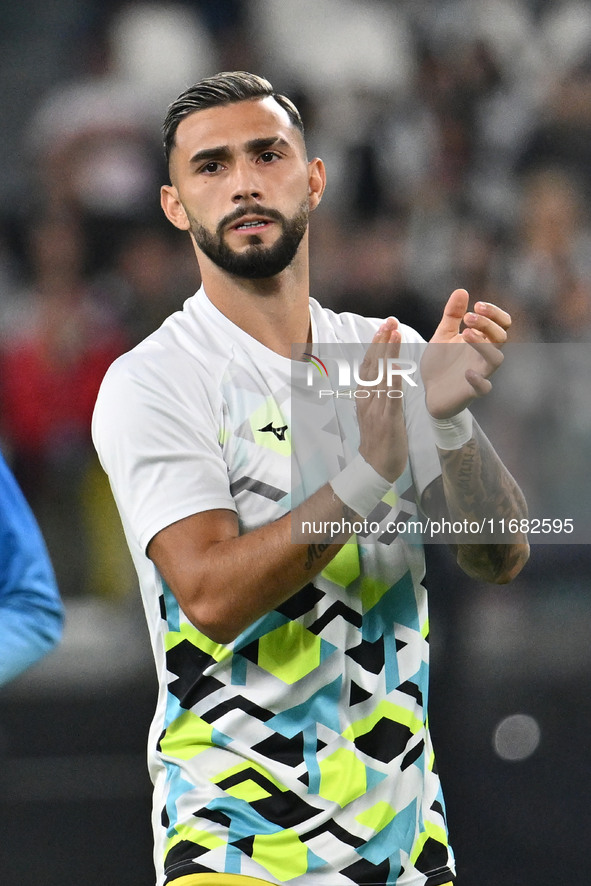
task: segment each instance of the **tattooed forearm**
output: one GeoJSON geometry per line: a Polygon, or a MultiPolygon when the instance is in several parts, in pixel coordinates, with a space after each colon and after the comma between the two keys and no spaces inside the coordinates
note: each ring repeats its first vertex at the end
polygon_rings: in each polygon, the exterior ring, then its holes
{"type": "Polygon", "coordinates": [[[516,482],[504,465],[484,434],[475,423],[473,438],[459,450],[440,451],[445,496],[450,512],[463,519],[476,520],[483,517],[504,518],[519,518],[527,516],[527,507],[523,495],[516,482]]]}
{"type": "Polygon", "coordinates": [[[518,534],[500,536],[500,528],[513,518],[518,520],[527,515],[527,506],[521,490],[475,422],[473,438],[459,450],[439,451],[442,468],[442,483],[427,490],[423,502],[426,512],[439,518],[445,514],[451,522],[457,521],[484,527],[479,535],[463,535],[450,539],[460,565],[471,576],[494,582],[506,582],[515,576],[526,562],[529,550],[525,536],[518,534]]]}
{"type": "MultiPolygon", "coordinates": [[[[326,559],[323,555],[331,546],[336,545],[340,546],[349,536],[349,531],[338,531],[333,535],[318,535],[315,542],[308,544],[307,549],[307,555],[304,564],[304,569],[310,571],[322,561],[326,559]]],[[[354,511],[346,505],[342,503],[341,516],[341,520],[336,519],[331,521],[318,521],[318,525],[324,528],[329,524],[344,527],[349,526],[358,518],[354,511]]],[[[333,500],[338,502],[338,500],[333,494],[333,500]]]]}
{"type": "Polygon", "coordinates": [[[529,545],[523,536],[522,540],[511,543],[469,544],[461,544],[457,546],[457,561],[464,572],[472,577],[480,580],[498,584],[508,583],[519,573],[527,561],[529,554],[529,545]]]}
{"type": "Polygon", "coordinates": [[[327,550],[330,545],[326,542],[321,544],[309,544],[307,550],[307,558],[304,564],[304,568],[310,571],[316,562],[321,559],[323,553],[327,550]]]}

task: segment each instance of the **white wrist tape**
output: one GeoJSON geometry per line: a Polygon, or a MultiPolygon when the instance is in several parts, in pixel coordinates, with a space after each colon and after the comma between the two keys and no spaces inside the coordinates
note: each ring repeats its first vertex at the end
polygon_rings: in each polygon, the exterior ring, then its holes
{"type": "Polygon", "coordinates": [[[359,453],[337,476],[330,481],[330,486],[341,501],[361,517],[367,517],[393,485],[378,473],[359,453]]]}
{"type": "Polygon", "coordinates": [[[431,422],[435,437],[436,444],[439,449],[446,450],[452,450],[459,449],[472,438],[473,430],[473,419],[472,415],[468,409],[464,409],[463,411],[454,416],[444,419],[436,419],[431,416],[431,422]]]}

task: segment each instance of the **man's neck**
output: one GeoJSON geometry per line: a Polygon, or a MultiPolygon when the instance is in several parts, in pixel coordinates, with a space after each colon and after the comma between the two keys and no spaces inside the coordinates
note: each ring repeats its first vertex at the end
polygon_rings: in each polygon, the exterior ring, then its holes
{"type": "Polygon", "coordinates": [[[296,260],[297,264],[288,268],[276,277],[260,280],[249,280],[230,276],[215,266],[202,266],[202,278],[204,289],[209,299],[227,318],[265,346],[285,357],[291,357],[293,343],[307,343],[310,338],[309,289],[307,261],[304,268],[298,267],[302,260],[296,260]]]}

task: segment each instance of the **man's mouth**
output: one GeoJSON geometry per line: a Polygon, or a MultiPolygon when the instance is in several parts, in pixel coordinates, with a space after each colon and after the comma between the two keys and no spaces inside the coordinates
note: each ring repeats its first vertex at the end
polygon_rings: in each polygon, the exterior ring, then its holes
{"type": "Polygon", "coordinates": [[[263,220],[258,220],[254,221],[247,221],[241,222],[235,226],[235,230],[255,229],[267,226],[269,223],[269,221],[263,220]]]}
{"type": "Polygon", "coordinates": [[[272,222],[272,218],[252,213],[254,214],[244,215],[233,224],[231,229],[237,232],[255,232],[269,226],[272,222]]]}

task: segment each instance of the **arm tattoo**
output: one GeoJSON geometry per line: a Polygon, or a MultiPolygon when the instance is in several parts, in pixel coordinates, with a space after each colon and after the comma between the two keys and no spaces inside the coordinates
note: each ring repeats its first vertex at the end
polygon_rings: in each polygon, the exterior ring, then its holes
{"type": "Polygon", "coordinates": [[[443,516],[449,520],[481,524],[489,533],[489,542],[482,533],[470,536],[466,533],[454,541],[458,562],[467,573],[475,577],[497,582],[507,581],[517,573],[527,558],[527,543],[524,535],[507,535],[505,540],[499,542],[499,530],[513,518],[518,520],[527,515],[527,507],[522,492],[481,430],[474,424],[474,437],[458,450],[438,450],[442,467],[442,477],[438,484],[433,483],[425,492],[423,505],[427,514],[439,519],[443,516]]]}
{"type": "Polygon", "coordinates": [[[323,543],[319,544],[309,544],[307,550],[307,558],[304,564],[304,568],[308,570],[312,569],[314,563],[318,561],[323,553],[327,550],[330,545],[329,543],[323,543]]]}
{"type": "MultiPolygon", "coordinates": [[[[346,540],[337,536],[333,537],[324,538],[320,541],[309,544],[307,548],[307,556],[304,565],[304,569],[310,570],[322,559],[322,555],[333,545],[346,540]]],[[[343,503],[342,510],[343,525],[352,523],[357,518],[353,510],[343,503]]]]}

